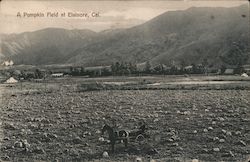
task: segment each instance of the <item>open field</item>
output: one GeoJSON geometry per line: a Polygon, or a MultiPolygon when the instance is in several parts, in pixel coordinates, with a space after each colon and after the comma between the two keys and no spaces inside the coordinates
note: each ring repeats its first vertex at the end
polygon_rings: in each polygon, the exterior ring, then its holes
{"type": "Polygon", "coordinates": [[[31,91],[59,91],[63,90],[70,91],[76,91],[101,90],[160,90],[158,89],[167,90],[200,90],[204,89],[208,90],[215,89],[220,90],[241,89],[246,90],[250,90],[250,77],[232,76],[209,76],[195,75],[189,76],[175,75],[167,76],[159,75],[154,76],[133,76],[129,77],[125,76],[120,76],[98,77],[94,78],[82,77],[73,77],[71,76],[59,78],[51,78],[44,80],[25,81],[21,83],[14,85],[6,85],[9,87],[8,90],[14,93],[18,92],[31,91]],[[85,88],[80,87],[83,85],[85,88]]]}
{"type": "Polygon", "coordinates": [[[161,161],[190,161],[195,158],[204,161],[246,161],[250,156],[250,99],[249,80],[238,76],[230,77],[182,77],[178,76],[166,77],[147,77],[83,78],[61,78],[43,83],[26,82],[13,85],[1,85],[1,137],[1,159],[7,161],[32,161],[32,159],[50,161],[57,159],[61,161],[134,161],[135,157],[142,157],[145,162],[151,158],[161,161]],[[109,123],[114,121],[121,127],[128,130],[135,129],[140,121],[148,124],[150,137],[142,144],[131,142],[126,150],[122,144],[116,144],[116,152],[105,159],[101,156],[104,151],[109,151],[109,145],[99,141],[100,131],[105,121],[109,123]],[[133,86],[125,90],[120,90],[78,91],[79,85],[96,82],[114,85],[128,84],[133,86]],[[145,88],[135,91],[134,87],[140,84],[145,88]],[[163,87],[151,88],[154,84],[163,87]],[[169,85],[173,86],[174,82],[179,82],[169,89],[169,85]],[[214,83],[215,87],[211,85],[213,81],[220,81],[214,83]],[[182,85],[187,85],[195,88],[186,87],[182,85]],[[204,87],[200,89],[196,87],[204,87]]]}

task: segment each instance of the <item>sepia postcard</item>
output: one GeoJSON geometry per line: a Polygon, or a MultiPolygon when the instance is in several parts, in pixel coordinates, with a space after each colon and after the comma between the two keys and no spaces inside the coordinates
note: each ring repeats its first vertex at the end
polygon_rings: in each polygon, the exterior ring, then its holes
{"type": "Polygon", "coordinates": [[[0,161],[9,162],[146,162],[250,162],[250,1],[246,0],[113,0],[108,1],[104,0],[83,1],[79,0],[0,0],[0,161]]]}

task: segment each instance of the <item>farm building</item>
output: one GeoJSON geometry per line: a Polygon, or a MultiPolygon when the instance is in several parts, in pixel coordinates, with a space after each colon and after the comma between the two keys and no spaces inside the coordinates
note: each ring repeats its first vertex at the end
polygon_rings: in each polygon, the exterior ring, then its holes
{"type": "MultiPolygon", "coordinates": [[[[159,64],[151,68],[151,70],[162,71],[170,71],[171,69],[171,67],[169,67],[164,64],[159,64]]],[[[145,68],[145,67],[144,66],[144,68],[145,68]]]]}
{"type": "Polygon", "coordinates": [[[64,73],[54,73],[50,75],[53,77],[63,77],[64,75],[64,73]]]}
{"type": "Polygon", "coordinates": [[[11,60],[7,61],[5,61],[0,65],[6,66],[10,66],[14,65],[14,62],[11,60]]]}
{"type": "Polygon", "coordinates": [[[248,74],[244,73],[240,75],[242,76],[240,77],[249,77],[248,74]]]}
{"type": "Polygon", "coordinates": [[[184,67],[184,70],[188,72],[191,72],[193,68],[193,66],[191,65],[189,66],[184,67]]]}
{"type": "Polygon", "coordinates": [[[5,83],[12,84],[13,83],[17,83],[19,81],[15,79],[16,78],[11,77],[5,81],[5,83]]]}
{"type": "Polygon", "coordinates": [[[234,73],[234,69],[229,69],[229,68],[225,70],[224,74],[227,75],[233,75],[234,73]]]}

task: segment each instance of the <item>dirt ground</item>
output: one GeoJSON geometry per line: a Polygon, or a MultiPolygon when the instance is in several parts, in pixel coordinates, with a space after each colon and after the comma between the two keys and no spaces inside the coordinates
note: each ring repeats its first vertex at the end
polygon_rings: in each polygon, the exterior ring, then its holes
{"type": "Polygon", "coordinates": [[[1,129],[0,134],[1,138],[1,148],[0,155],[2,161],[33,161],[37,160],[44,161],[134,161],[136,157],[140,157],[144,161],[149,161],[153,159],[157,161],[195,161],[195,159],[202,161],[246,161],[250,156],[250,90],[115,90],[80,92],[75,91],[62,87],[56,91],[13,91],[16,87],[9,87],[1,85],[1,129]],[[140,143],[131,141],[126,149],[123,144],[117,144],[115,153],[111,153],[109,145],[99,140],[101,136],[100,131],[105,122],[112,124],[114,121],[121,129],[131,130],[136,129],[142,121],[147,124],[150,137],[140,143]],[[108,151],[109,157],[104,158],[102,155],[104,151],[108,151]]]}

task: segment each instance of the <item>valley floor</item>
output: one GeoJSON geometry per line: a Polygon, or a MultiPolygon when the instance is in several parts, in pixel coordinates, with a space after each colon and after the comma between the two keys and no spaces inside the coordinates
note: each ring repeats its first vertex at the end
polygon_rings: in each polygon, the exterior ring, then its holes
{"type": "MultiPolygon", "coordinates": [[[[19,83],[15,85],[1,85],[1,126],[3,138],[1,140],[1,160],[10,161],[32,161],[36,160],[49,161],[53,161],[57,159],[59,161],[134,161],[136,157],[140,157],[145,161],[152,159],[159,161],[189,161],[196,159],[203,161],[246,161],[250,156],[250,90],[238,89],[184,89],[124,90],[78,91],[76,84],[87,81],[80,78],[74,80],[69,78],[55,82],[39,83],[19,83]],[[132,130],[137,128],[140,122],[144,122],[149,126],[148,134],[151,136],[141,143],[131,141],[127,149],[125,149],[123,144],[117,144],[115,153],[110,153],[109,145],[99,141],[100,131],[105,122],[110,123],[114,122],[123,129],[132,130]],[[106,150],[109,154],[109,158],[103,158],[101,154],[106,150]]],[[[151,84],[157,83],[148,78],[151,84]]],[[[117,82],[117,78],[113,78],[112,82],[117,82]]],[[[164,82],[164,77],[163,79],[157,82],[164,82]]],[[[88,79],[96,81],[98,78],[92,79],[88,79]]]]}

